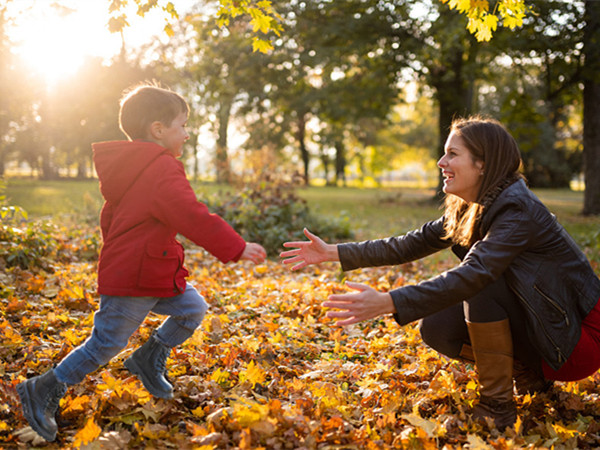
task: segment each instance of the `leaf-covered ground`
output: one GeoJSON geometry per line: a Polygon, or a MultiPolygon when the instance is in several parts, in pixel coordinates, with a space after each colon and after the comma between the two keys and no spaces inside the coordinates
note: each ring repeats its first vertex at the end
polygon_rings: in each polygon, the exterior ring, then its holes
{"type": "MultiPolygon", "coordinates": [[[[0,448],[51,448],[306,449],[453,448],[597,448],[600,444],[599,375],[576,383],[557,383],[551,392],[543,395],[518,397],[519,418],[515,428],[499,433],[492,425],[472,423],[467,412],[477,396],[474,368],[442,357],[422,344],[416,326],[399,327],[390,317],[347,328],[334,327],[319,304],[331,293],[343,290],[343,276],[336,265],[311,268],[293,274],[275,260],[256,267],[248,263],[222,265],[202,251],[192,249],[186,258],[192,281],[212,306],[202,326],[188,342],[173,351],[168,363],[169,375],[175,386],[174,400],[155,399],[121,366],[123,361],[163,320],[151,315],[130,340],[129,346],[108,365],[89,375],[84,382],[69,389],[61,404],[60,427],[57,441],[49,445],[32,433],[22,415],[15,388],[18,382],[49,369],[89,335],[96,306],[94,246],[98,243],[89,230],[76,232],[55,228],[56,250],[39,268],[27,269],[6,266],[6,260],[0,259],[0,448]]],[[[346,274],[350,279],[386,289],[417,281],[442,268],[439,262],[389,268],[367,269],[346,274]]]]}

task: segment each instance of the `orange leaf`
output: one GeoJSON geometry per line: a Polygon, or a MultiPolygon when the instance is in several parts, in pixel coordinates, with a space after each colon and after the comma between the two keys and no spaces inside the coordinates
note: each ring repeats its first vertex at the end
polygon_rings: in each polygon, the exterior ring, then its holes
{"type": "Polygon", "coordinates": [[[91,416],[87,421],[85,426],[75,435],[74,440],[74,447],[80,447],[90,443],[99,437],[101,430],[94,420],[91,416]]]}

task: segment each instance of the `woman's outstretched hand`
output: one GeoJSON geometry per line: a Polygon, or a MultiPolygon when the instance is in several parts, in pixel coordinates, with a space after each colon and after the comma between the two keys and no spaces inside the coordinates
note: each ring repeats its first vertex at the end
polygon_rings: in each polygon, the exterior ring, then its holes
{"type": "Polygon", "coordinates": [[[329,300],[322,303],[324,307],[337,309],[339,311],[329,311],[326,316],[330,318],[334,318],[338,319],[336,324],[341,326],[354,324],[359,322],[377,317],[381,315],[395,313],[396,311],[391,295],[388,293],[381,293],[366,285],[352,282],[345,282],[348,287],[357,291],[356,293],[340,294],[330,295],[329,300]]]}
{"type": "Polygon", "coordinates": [[[297,270],[312,264],[317,264],[328,261],[339,261],[336,244],[328,244],[314,234],[310,233],[305,227],[304,234],[310,240],[306,241],[285,242],[282,246],[294,249],[279,253],[281,258],[288,258],[283,260],[283,264],[293,264],[290,270],[297,270]]]}

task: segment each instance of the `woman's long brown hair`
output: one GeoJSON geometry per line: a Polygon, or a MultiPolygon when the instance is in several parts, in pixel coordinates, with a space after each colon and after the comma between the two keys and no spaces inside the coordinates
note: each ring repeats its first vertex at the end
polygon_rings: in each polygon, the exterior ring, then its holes
{"type": "Polygon", "coordinates": [[[479,239],[479,222],[487,205],[485,199],[493,190],[510,179],[523,178],[519,173],[521,162],[520,152],[515,140],[501,123],[493,119],[474,116],[474,117],[456,119],[452,124],[450,132],[462,138],[474,161],[482,161],[484,173],[479,192],[474,202],[467,202],[457,196],[450,194],[446,196],[445,201],[444,223],[445,237],[451,239],[454,243],[468,247],[472,245],[479,239]]]}

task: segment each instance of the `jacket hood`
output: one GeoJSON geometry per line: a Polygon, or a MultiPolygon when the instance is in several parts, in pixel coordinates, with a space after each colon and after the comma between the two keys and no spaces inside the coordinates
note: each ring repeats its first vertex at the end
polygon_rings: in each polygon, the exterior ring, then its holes
{"type": "Polygon", "coordinates": [[[99,178],[101,192],[106,201],[118,203],[134,182],[150,163],[163,153],[168,154],[168,150],[155,143],[142,141],[112,141],[92,144],[94,164],[99,178]]]}

